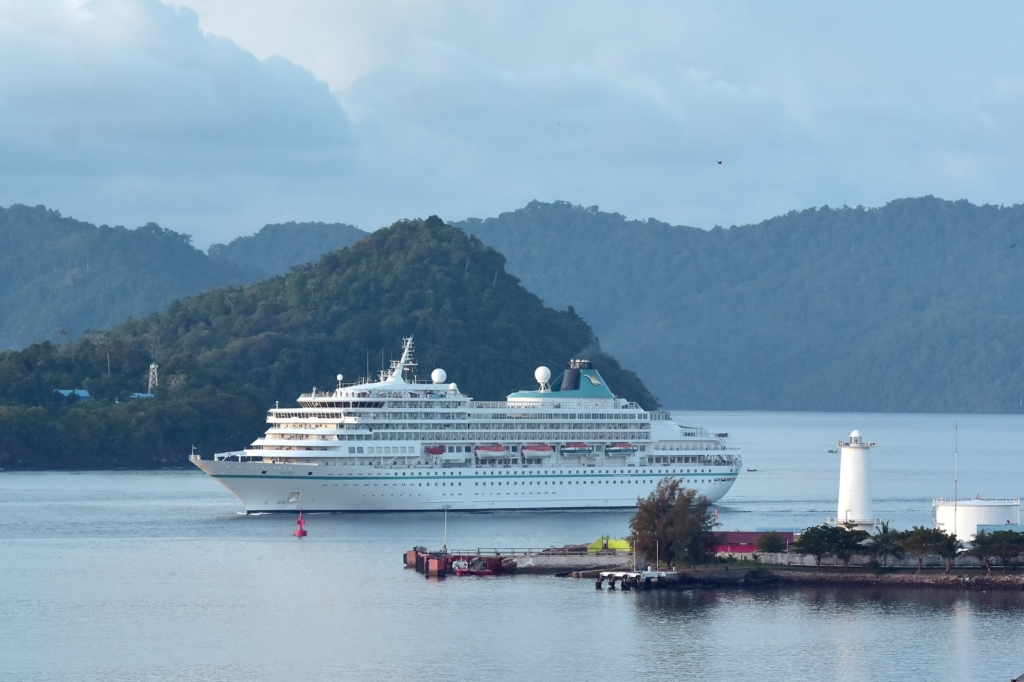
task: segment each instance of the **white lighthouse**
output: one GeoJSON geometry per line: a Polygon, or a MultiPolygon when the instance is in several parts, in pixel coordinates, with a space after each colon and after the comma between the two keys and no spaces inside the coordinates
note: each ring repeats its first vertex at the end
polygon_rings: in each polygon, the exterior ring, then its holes
{"type": "Polygon", "coordinates": [[[879,525],[882,521],[873,517],[868,455],[874,444],[863,441],[859,432],[855,429],[850,436],[849,442],[837,442],[841,455],[840,476],[837,517],[827,521],[831,524],[847,526],[870,532],[874,526],[879,525]]]}

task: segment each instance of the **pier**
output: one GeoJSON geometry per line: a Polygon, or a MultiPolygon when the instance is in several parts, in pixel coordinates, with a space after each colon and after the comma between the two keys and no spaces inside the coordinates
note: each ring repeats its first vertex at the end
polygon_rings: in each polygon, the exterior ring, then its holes
{"type": "Polygon", "coordinates": [[[443,577],[453,574],[456,562],[482,561],[494,575],[513,574],[540,574],[568,576],[579,571],[621,570],[632,569],[634,560],[632,554],[622,550],[594,550],[585,545],[571,545],[559,548],[490,548],[456,549],[446,551],[429,551],[422,547],[413,548],[404,554],[403,561],[406,568],[411,568],[429,577],[443,577]]]}

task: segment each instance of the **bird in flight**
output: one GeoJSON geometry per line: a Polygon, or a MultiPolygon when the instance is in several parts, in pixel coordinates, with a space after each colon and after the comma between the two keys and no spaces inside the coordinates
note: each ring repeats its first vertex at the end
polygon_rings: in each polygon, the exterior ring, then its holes
{"type": "Polygon", "coordinates": [[[720,166],[723,162],[720,160],[716,162],[719,164],[720,166]]]}

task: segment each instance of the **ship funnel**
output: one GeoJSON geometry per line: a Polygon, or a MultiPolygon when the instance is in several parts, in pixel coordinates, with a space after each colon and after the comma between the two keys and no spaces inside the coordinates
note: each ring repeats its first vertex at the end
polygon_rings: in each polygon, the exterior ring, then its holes
{"type": "Polygon", "coordinates": [[[592,365],[591,361],[586,359],[571,359],[567,364],[567,368],[564,374],[560,390],[563,391],[572,391],[579,390],[581,374],[580,370],[585,369],[591,369],[592,365]]]}

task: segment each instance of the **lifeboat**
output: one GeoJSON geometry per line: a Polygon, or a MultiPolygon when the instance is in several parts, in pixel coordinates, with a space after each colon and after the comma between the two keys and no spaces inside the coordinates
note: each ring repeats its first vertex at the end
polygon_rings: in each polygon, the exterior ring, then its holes
{"type": "Polygon", "coordinates": [[[546,443],[531,443],[522,446],[522,452],[524,456],[531,457],[543,457],[550,456],[554,451],[554,447],[546,443]]]}
{"type": "Polygon", "coordinates": [[[497,443],[486,443],[475,446],[475,454],[480,458],[502,458],[508,455],[508,451],[506,447],[497,443]]]}
{"type": "Polygon", "coordinates": [[[561,453],[564,455],[589,455],[593,454],[594,450],[593,446],[582,442],[569,442],[561,446],[561,453]]]}
{"type": "Polygon", "coordinates": [[[632,455],[636,453],[638,449],[637,446],[627,442],[614,442],[605,447],[605,455],[632,455]]]}
{"type": "Polygon", "coordinates": [[[441,445],[428,445],[424,447],[427,454],[435,456],[442,455],[445,453],[445,446],[441,445]]]}

